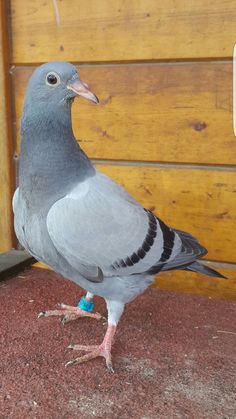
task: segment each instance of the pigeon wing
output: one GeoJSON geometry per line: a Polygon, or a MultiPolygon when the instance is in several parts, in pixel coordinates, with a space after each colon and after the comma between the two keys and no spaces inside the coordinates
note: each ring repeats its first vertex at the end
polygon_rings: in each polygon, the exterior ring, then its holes
{"type": "Polygon", "coordinates": [[[127,275],[146,272],[162,257],[164,240],[162,230],[158,221],[152,213],[146,210],[133,199],[125,190],[103,174],[96,172],[95,176],[91,177],[77,185],[71,192],[52,206],[47,215],[47,226],[49,234],[56,248],[63,257],[86,278],[92,281],[102,281],[102,276],[127,275]]]}

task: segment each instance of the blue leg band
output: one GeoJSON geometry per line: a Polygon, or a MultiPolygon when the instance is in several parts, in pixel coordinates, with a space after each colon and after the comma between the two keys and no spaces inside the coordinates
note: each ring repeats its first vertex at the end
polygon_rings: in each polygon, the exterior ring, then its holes
{"type": "Polygon", "coordinates": [[[88,312],[92,312],[94,307],[94,302],[92,301],[87,301],[85,298],[85,296],[82,296],[77,306],[82,310],[88,312]]]}

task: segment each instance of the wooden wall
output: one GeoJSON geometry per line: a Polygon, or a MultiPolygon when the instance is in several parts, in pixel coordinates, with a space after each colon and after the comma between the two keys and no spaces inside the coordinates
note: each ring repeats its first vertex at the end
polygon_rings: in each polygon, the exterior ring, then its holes
{"type": "Polygon", "coordinates": [[[76,102],[73,109],[74,129],[83,149],[96,161],[100,169],[127,187],[129,191],[147,207],[152,209],[169,224],[180,229],[185,229],[198,237],[209,250],[207,258],[213,261],[236,263],[236,236],[235,232],[236,210],[236,139],[233,134],[232,113],[232,52],[235,41],[236,11],[234,0],[190,0],[186,1],[176,0],[93,0],[87,1],[67,0],[10,0],[9,16],[11,44],[10,56],[12,79],[15,134],[19,150],[19,123],[26,83],[35,66],[49,60],[67,60],[79,65],[82,78],[89,83],[100,99],[101,105],[97,107],[82,100],[76,102]]]}
{"type": "Polygon", "coordinates": [[[6,14],[7,16],[6,4],[2,1],[0,4],[0,131],[1,135],[0,144],[0,252],[5,252],[11,249],[15,244],[13,230],[13,222],[11,206],[11,200],[14,187],[13,147],[12,126],[12,122],[13,124],[10,102],[11,98],[10,89],[9,69],[10,65],[9,60],[9,44],[7,34],[7,27],[6,14]]]}

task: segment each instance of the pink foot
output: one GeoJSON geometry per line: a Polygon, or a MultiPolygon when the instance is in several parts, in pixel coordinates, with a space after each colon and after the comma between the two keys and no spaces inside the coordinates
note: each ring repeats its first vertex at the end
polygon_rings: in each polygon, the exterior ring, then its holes
{"type": "Polygon", "coordinates": [[[99,356],[101,356],[105,358],[107,369],[108,367],[109,371],[114,372],[113,366],[112,365],[111,354],[111,350],[113,338],[116,330],[116,326],[114,325],[108,325],[107,331],[105,335],[104,339],[101,345],[93,345],[89,346],[83,345],[69,345],[69,349],[84,351],[88,352],[87,354],[80,357],[74,359],[66,363],[65,366],[70,366],[83,363],[99,356]]]}
{"type": "Polygon", "coordinates": [[[98,320],[106,320],[101,314],[97,313],[92,313],[82,310],[78,307],[77,307],[66,305],[62,303],[63,304],[58,304],[59,309],[53,310],[43,311],[39,313],[38,318],[42,317],[57,316],[63,316],[62,320],[62,324],[64,324],[70,321],[75,320],[82,317],[87,317],[94,318],[98,320]]]}

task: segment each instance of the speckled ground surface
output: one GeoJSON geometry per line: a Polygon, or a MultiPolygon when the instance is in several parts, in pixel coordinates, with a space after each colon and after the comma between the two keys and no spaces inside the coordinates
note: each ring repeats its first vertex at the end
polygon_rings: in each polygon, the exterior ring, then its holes
{"type": "MultiPolygon", "coordinates": [[[[81,290],[74,284],[64,280],[52,272],[36,268],[32,268],[0,284],[1,369],[0,398],[0,419],[13,418],[68,419],[81,418],[119,418],[152,419],[193,418],[236,419],[236,374],[235,370],[236,352],[236,305],[231,302],[195,296],[177,294],[151,289],[128,305],[120,323],[113,352],[114,375],[105,370],[104,359],[98,358],[86,364],[65,368],[64,363],[78,354],[66,348],[70,343],[93,344],[101,341],[106,326],[100,322],[90,319],[81,319],[63,326],[56,317],[36,319],[40,310],[53,308],[59,302],[75,304],[82,294],[81,290]]],[[[96,298],[96,310],[103,314],[107,313],[102,299],[96,298]]]]}

